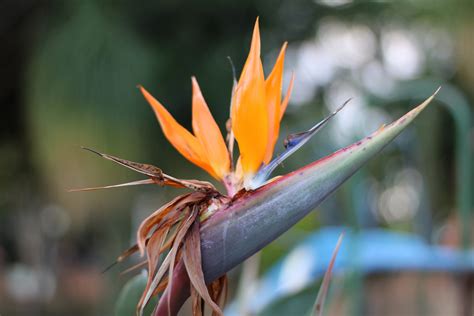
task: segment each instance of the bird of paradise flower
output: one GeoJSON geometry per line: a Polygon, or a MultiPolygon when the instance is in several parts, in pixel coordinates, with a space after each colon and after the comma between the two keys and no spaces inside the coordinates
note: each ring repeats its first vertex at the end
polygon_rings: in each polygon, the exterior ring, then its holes
{"type": "MultiPolygon", "coordinates": [[[[250,50],[238,82],[234,80],[226,140],[222,135],[202,94],[196,78],[192,77],[192,133],[177,122],[161,103],[157,100],[143,87],[138,87],[153,109],[167,139],[189,161],[208,172],[215,179],[223,183],[226,189],[226,194],[221,193],[209,182],[190,179],[179,179],[165,173],[159,168],[149,164],[137,163],[85,148],[109,160],[147,176],[147,179],[109,186],[71,190],[83,191],[143,184],[154,184],[191,189],[190,193],[180,195],[151,214],[142,222],[137,232],[137,244],[125,251],[115,262],[120,262],[136,252],[147,258],[142,262],[148,266],[148,280],[141,298],[137,305],[137,314],[142,315],[144,308],[152,297],[164,292],[153,314],[160,315],[177,312],[187,293],[191,294],[193,315],[202,315],[205,301],[212,309],[213,315],[222,315],[221,307],[225,299],[227,288],[227,279],[225,274],[237,261],[241,261],[273,239],[268,238],[236,256],[238,260],[232,260],[211,272],[203,268],[201,237],[202,224],[219,212],[234,221],[239,220],[223,211],[252,202],[268,205],[267,209],[276,208],[271,203],[274,195],[265,196],[265,192],[270,192],[274,182],[293,184],[297,173],[292,173],[276,181],[268,180],[272,172],[279,164],[302,146],[346,105],[347,101],[331,114],[307,131],[290,135],[284,140],[285,150],[272,160],[274,149],[279,135],[280,123],[286,110],[293,86],[294,74],[283,99],[282,93],[284,62],[287,43],[283,44],[271,73],[265,79],[260,54],[260,35],[258,18],[254,27],[250,50]],[[234,144],[236,140],[240,155],[234,164],[234,144]],[[183,270],[187,276],[183,282],[183,270]],[[188,289],[181,289],[188,284],[188,289]]],[[[326,158],[301,169],[298,175],[309,175],[299,181],[304,185],[312,181],[327,181],[327,185],[320,186],[318,200],[311,199],[300,209],[296,204],[306,202],[296,201],[294,207],[302,210],[283,228],[278,228],[273,234],[269,226],[269,236],[280,234],[305,214],[343,182],[367,160],[387,144],[423,110],[437,92],[398,121],[380,129],[373,135],[326,158]],[[336,161],[341,157],[344,164],[353,162],[353,167],[324,168],[340,175],[331,182],[325,174],[323,179],[314,180],[310,176],[311,172],[320,172],[321,164],[326,161],[336,161]],[[362,155],[356,156],[361,151],[367,151],[362,155]]],[[[219,249],[221,241],[214,240],[215,248],[219,249]]],[[[239,224],[245,226],[245,219],[239,224]]]]}

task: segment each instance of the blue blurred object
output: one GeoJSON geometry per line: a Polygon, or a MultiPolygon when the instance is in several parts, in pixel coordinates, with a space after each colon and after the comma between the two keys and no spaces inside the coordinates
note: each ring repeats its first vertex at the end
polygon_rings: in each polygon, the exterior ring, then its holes
{"type": "MultiPolygon", "coordinates": [[[[340,227],[326,227],[312,234],[280,261],[272,267],[256,285],[253,299],[247,307],[252,314],[261,311],[270,304],[282,298],[296,293],[307,287],[315,284],[325,273],[338,238],[342,231],[346,232],[333,271],[335,275],[356,270],[363,274],[382,272],[415,271],[432,272],[440,271],[447,272],[463,272],[474,271],[474,249],[467,251],[460,251],[445,247],[428,245],[422,238],[414,234],[403,233],[382,229],[368,229],[358,232],[348,228],[340,227]]],[[[225,315],[237,315],[237,303],[231,303],[225,315]]]]}

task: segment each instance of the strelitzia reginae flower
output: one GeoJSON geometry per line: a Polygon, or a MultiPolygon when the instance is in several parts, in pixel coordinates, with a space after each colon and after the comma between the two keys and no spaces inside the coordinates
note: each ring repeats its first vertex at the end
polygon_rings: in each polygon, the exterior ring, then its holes
{"type": "Polygon", "coordinates": [[[144,88],[140,87],[143,94],[152,107],[168,140],[185,158],[206,171],[216,179],[224,183],[229,194],[232,195],[243,187],[254,188],[258,186],[256,176],[261,169],[270,163],[278,136],[280,123],[288,103],[293,83],[293,78],[284,99],[282,99],[282,87],[285,52],[287,44],[284,43],[271,73],[265,78],[260,55],[260,34],[257,20],[254,29],[250,51],[238,83],[234,86],[230,109],[230,128],[226,143],[217,124],[214,119],[202,94],[196,78],[192,78],[192,133],[177,123],[161,103],[157,100],[144,88]],[[240,155],[234,168],[233,157],[234,137],[238,144],[240,155]]]}
{"type": "Polygon", "coordinates": [[[370,136],[329,156],[281,177],[269,179],[273,171],[280,163],[303,145],[327,123],[346,103],[307,131],[290,135],[284,141],[285,150],[272,160],[273,153],[279,134],[279,127],[289,100],[293,84],[293,76],[283,98],[282,93],[283,71],[286,46],[284,42],[271,73],[265,78],[260,55],[260,33],[257,19],[254,29],[249,54],[238,81],[233,86],[226,140],[222,135],[202,94],[196,78],[192,77],[192,133],[178,123],[160,102],[141,86],[140,90],[154,111],[166,138],[187,159],[224,184],[227,192],[223,194],[207,181],[177,179],[163,172],[160,168],[147,164],[133,162],[91,150],[102,157],[147,176],[148,179],[103,187],[80,189],[80,191],[144,184],[166,185],[191,190],[156,210],[142,222],[137,232],[137,243],[121,255],[116,262],[120,262],[137,251],[146,258],[133,270],[147,264],[148,270],[148,280],[142,296],[137,305],[137,314],[141,315],[145,306],[152,297],[161,293],[161,297],[154,311],[154,315],[175,315],[187,298],[191,295],[193,315],[201,315],[205,303],[210,306],[214,315],[222,315],[221,307],[224,300],[227,286],[226,273],[283,233],[307,214],[403,130],[430,102],[438,91],[403,117],[387,126],[382,127],[370,136]],[[240,156],[234,161],[234,142],[238,145],[240,156]]]}

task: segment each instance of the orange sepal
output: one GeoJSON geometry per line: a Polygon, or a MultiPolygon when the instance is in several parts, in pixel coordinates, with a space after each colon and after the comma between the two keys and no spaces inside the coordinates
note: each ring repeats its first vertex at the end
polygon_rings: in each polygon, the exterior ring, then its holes
{"type": "Polygon", "coordinates": [[[293,73],[284,99],[280,107],[280,123],[282,119],[288,105],[289,99],[290,99],[294,83],[295,78],[295,74],[293,73]]]}
{"type": "Polygon", "coordinates": [[[286,41],[282,47],[273,69],[265,83],[269,125],[269,137],[264,160],[265,165],[269,163],[272,157],[275,144],[279,134],[281,102],[281,96],[283,73],[285,53],[287,45],[286,41]]]}
{"type": "Polygon", "coordinates": [[[260,58],[260,39],[258,22],[257,18],[254,29],[250,51],[233,98],[233,104],[231,113],[232,127],[234,134],[239,146],[243,171],[247,174],[252,174],[256,172],[262,164],[266,150],[268,141],[268,111],[266,103],[265,88],[265,82],[262,64],[260,58]]]}
{"type": "Polygon", "coordinates": [[[220,130],[211,113],[204,99],[196,79],[192,76],[192,89],[193,93],[192,102],[192,125],[194,134],[201,144],[208,157],[208,161],[212,167],[219,180],[223,179],[225,175],[229,173],[230,165],[230,157],[224,140],[220,130]]]}
{"type": "Polygon", "coordinates": [[[168,140],[185,158],[205,170],[213,176],[218,178],[213,169],[208,162],[206,154],[197,138],[194,136],[176,121],[160,102],[153,97],[146,89],[139,85],[140,89],[145,98],[152,107],[162,128],[163,132],[168,140]]]}

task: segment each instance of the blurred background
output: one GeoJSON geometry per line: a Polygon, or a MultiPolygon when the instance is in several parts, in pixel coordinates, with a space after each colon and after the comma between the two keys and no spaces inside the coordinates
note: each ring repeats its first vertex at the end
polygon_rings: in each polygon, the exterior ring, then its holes
{"type": "MultiPolygon", "coordinates": [[[[349,226],[354,240],[369,232],[394,233],[396,241],[373,245],[379,238],[367,238],[358,247],[349,247],[352,256],[371,248],[376,270],[363,264],[351,268],[351,256],[335,276],[327,311],[332,315],[472,315],[473,294],[472,229],[472,172],[474,77],[474,1],[430,1],[426,0],[374,1],[328,0],[257,1],[67,1],[1,0],[0,5],[0,122],[0,315],[114,315],[121,287],[135,274],[120,275],[135,259],[102,274],[102,270],[133,242],[138,222],[182,190],[156,187],[134,187],[93,192],[67,193],[70,188],[111,184],[140,179],[138,175],[79,149],[81,145],[131,160],[152,163],[173,176],[211,180],[206,174],[189,163],[166,141],[153,114],[135,86],[141,83],[166,106],[179,122],[190,128],[191,75],[196,75],[210,108],[223,131],[227,119],[233,74],[227,56],[231,57],[239,74],[245,60],[255,18],[260,15],[263,66],[268,73],[284,40],[290,42],[286,60],[285,88],[293,70],[297,79],[280,135],[306,130],[349,97],[354,99],[327,128],[277,170],[283,174],[354,142],[404,113],[432,93],[439,86],[444,86],[439,98],[400,137],[298,225],[263,250],[241,277],[241,267],[231,273],[231,299],[239,314],[298,315],[295,308],[314,302],[319,282],[318,273],[294,278],[285,274],[309,264],[307,253],[290,253],[300,242],[325,241],[324,227],[349,226]],[[440,251],[467,254],[467,259],[430,267],[426,255],[422,261],[417,254],[440,251]],[[257,277],[278,282],[281,292],[262,303],[257,277]],[[388,269],[391,259],[375,264],[376,260],[385,258],[378,245],[401,263],[388,269]],[[278,274],[274,268],[290,260],[292,264],[278,274]],[[419,249],[408,248],[414,240],[421,245],[419,249]],[[397,236],[410,239],[400,243],[397,236]]],[[[330,254],[336,242],[330,238],[326,253],[330,254]]]]}

